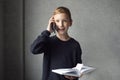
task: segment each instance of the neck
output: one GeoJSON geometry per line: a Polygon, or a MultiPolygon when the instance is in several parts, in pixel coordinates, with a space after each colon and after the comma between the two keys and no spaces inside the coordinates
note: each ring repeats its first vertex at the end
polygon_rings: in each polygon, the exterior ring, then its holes
{"type": "Polygon", "coordinates": [[[70,38],[70,36],[68,34],[64,35],[56,34],[56,35],[60,40],[64,41],[68,41],[70,38]]]}

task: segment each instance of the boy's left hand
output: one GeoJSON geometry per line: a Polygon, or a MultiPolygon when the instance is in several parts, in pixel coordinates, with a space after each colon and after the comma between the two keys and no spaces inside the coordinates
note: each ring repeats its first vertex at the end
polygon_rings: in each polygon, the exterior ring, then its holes
{"type": "Polygon", "coordinates": [[[80,77],[68,76],[65,75],[65,79],[66,78],[70,80],[73,80],[77,78],[80,78],[84,75],[82,74],[81,73],[80,77]]]}
{"type": "Polygon", "coordinates": [[[66,76],[64,77],[70,80],[73,80],[77,78],[78,77],[70,76],[66,76]]]}

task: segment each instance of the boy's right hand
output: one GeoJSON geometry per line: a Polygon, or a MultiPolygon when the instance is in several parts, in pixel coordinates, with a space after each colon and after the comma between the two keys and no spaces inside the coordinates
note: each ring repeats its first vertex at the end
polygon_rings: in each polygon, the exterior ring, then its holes
{"type": "Polygon", "coordinates": [[[49,20],[47,28],[47,29],[51,34],[53,31],[52,26],[51,26],[53,22],[54,24],[54,16],[52,16],[49,20]]]}

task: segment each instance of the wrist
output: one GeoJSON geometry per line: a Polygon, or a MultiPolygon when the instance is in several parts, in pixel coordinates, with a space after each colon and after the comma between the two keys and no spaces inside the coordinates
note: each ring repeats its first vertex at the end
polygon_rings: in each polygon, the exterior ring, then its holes
{"type": "Polygon", "coordinates": [[[49,36],[51,33],[47,30],[44,31],[40,34],[47,36],[49,36]]]}
{"type": "Polygon", "coordinates": [[[52,33],[50,29],[45,29],[49,32],[52,33]]]}
{"type": "Polygon", "coordinates": [[[50,32],[51,34],[52,32],[52,31],[48,26],[46,30],[50,32]]]}

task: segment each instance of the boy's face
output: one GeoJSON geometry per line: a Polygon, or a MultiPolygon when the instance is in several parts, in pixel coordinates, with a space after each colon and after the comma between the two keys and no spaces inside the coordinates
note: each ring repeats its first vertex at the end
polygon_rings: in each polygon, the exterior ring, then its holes
{"type": "Polygon", "coordinates": [[[60,34],[66,34],[69,28],[72,24],[72,22],[68,16],[68,15],[64,13],[60,13],[55,15],[54,16],[54,20],[56,24],[56,25],[58,28],[57,32],[60,34]]]}

